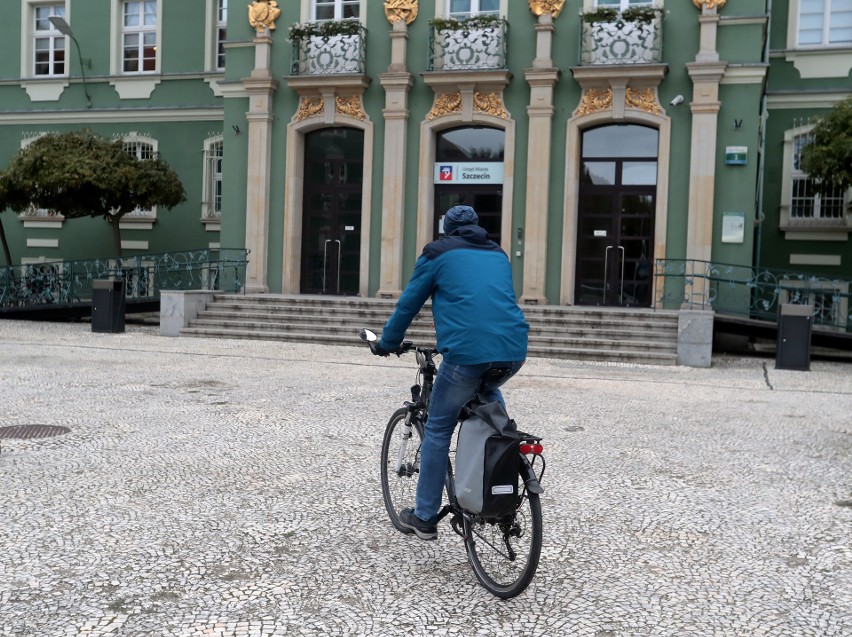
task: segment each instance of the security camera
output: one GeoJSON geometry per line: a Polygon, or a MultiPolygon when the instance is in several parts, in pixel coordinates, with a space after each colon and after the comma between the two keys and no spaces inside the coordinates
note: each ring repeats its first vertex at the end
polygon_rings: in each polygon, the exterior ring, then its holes
{"type": "Polygon", "coordinates": [[[671,106],[677,106],[683,103],[684,99],[683,95],[679,94],[672,99],[670,103],[671,106]]]}

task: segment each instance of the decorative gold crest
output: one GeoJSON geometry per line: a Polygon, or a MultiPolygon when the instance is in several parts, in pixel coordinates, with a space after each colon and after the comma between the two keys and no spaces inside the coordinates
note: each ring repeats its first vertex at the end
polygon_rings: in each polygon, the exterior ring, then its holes
{"type": "Polygon", "coordinates": [[[449,114],[461,112],[462,108],[462,101],[460,93],[444,93],[436,94],[433,106],[427,118],[430,121],[449,114]]]}
{"type": "Polygon", "coordinates": [[[560,14],[564,6],[565,0],[529,0],[529,6],[532,13],[536,16],[540,16],[546,13],[550,13],[554,19],[560,14]]]}
{"type": "Polygon", "coordinates": [[[384,4],[385,12],[388,21],[392,25],[398,21],[402,20],[409,25],[414,21],[418,13],[418,0],[386,0],[384,4]]]}
{"type": "Polygon", "coordinates": [[[275,0],[256,0],[250,5],[248,5],[248,13],[250,24],[258,32],[263,32],[267,27],[271,30],[275,30],[275,22],[281,14],[281,10],[277,8],[278,4],[275,0]]]}
{"type": "Polygon", "coordinates": [[[726,0],[693,0],[694,5],[699,9],[707,8],[711,10],[721,8],[726,5],[726,0]]]}
{"type": "Polygon", "coordinates": [[[662,110],[658,102],[656,94],[654,90],[650,88],[638,89],[628,87],[626,90],[625,101],[625,105],[629,107],[636,108],[645,112],[660,115],[662,110]]]}
{"type": "Polygon", "coordinates": [[[366,114],[363,107],[360,94],[351,96],[339,96],[335,97],[336,111],[339,114],[354,118],[362,121],[366,119],[366,114]]]}
{"type": "Polygon", "coordinates": [[[299,109],[294,117],[294,121],[301,121],[316,116],[321,115],[324,111],[324,101],[322,97],[301,97],[300,102],[299,109]]]}
{"type": "Polygon", "coordinates": [[[581,102],[576,112],[577,117],[588,114],[611,109],[612,103],[612,89],[608,88],[606,89],[590,89],[584,92],[581,102]]]}
{"type": "Polygon", "coordinates": [[[474,111],[483,113],[504,119],[508,119],[508,113],[505,108],[503,103],[501,94],[494,92],[486,93],[474,92],[474,111]]]}

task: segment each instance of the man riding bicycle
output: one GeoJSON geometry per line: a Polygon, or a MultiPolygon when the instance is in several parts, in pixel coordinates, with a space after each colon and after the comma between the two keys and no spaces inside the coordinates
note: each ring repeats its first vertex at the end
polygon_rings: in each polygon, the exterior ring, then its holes
{"type": "Polygon", "coordinates": [[[444,237],[426,245],[392,315],[384,326],[381,339],[373,349],[374,354],[385,356],[399,348],[407,328],[431,295],[438,349],[443,359],[435,380],[421,450],[420,472],[414,509],[403,509],[399,514],[401,524],[422,539],[431,540],[437,538],[437,516],[440,508],[450,445],[460,411],[479,388],[482,376],[491,368],[509,368],[509,372],[497,382],[487,385],[483,398],[488,401],[503,400],[499,387],[518,371],[525,362],[529,327],[516,300],[509,259],[497,243],[488,239],[485,230],[478,226],[478,216],[471,206],[459,205],[449,209],[444,218],[444,237]]]}

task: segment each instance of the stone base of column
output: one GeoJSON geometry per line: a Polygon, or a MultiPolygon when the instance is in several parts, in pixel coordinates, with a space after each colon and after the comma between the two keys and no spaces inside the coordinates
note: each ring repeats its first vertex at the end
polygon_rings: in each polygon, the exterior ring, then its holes
{"type": "Polygon", "coordinates": [[[548,301],[546,297],[540,296],[528,296],[524,295],[519,300],[520,305],[547,305],[548,301]]]}
{"type": "Polygon", "coordinates": [[[268,294],[269,290],[268,286],[252,284],[246,284],[243,291],[247,294],[268,294]]]}
{"type": "Polygon", "coordinates": [[[678,365],[702,368],[707,368],[711,367],[713,336],[714,312],[710,310],[693,310],[681,309],[679,313],[678,324],[677,359],[678,365]]]}
{"type": "Polygon", "coordinates": [[[398,299],[401,295],[402,290],[396,289],[380,289],[376,294],[376,298],[383,299],[398,299]]]}

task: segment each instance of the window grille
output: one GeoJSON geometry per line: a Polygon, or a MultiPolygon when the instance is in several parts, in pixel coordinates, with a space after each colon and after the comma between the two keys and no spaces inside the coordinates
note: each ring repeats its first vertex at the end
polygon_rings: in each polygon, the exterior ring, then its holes
{"type": "Polygon", "coordinates": [[[795,136],[793,143],[792,196],[790,214],[791,219],[801,220],[808,219],[824,219],[843,220],[845,216],[846,205],[844,199],[844,192],[839,188],[834,188],[826,192],[820,193],[818,181],[809,176],[803,169],[801,163],[802,150],[815,139],[812,131],[795,136]]]}

